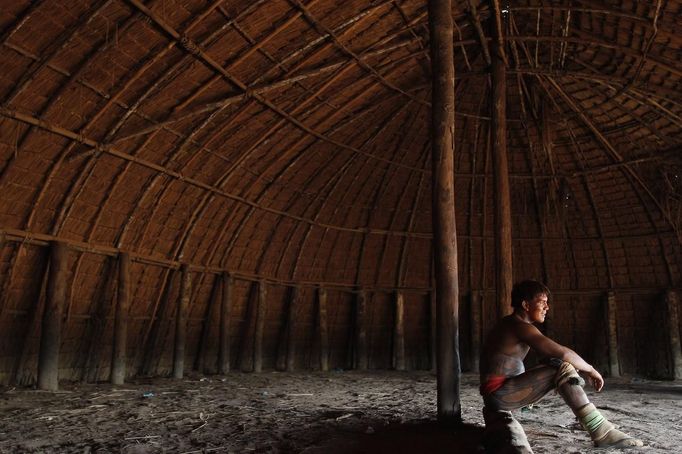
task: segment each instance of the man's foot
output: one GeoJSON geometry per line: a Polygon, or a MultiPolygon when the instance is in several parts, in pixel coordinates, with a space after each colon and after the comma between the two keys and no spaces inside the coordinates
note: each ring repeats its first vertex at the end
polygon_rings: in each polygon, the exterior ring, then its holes
{"type": "Polygon", "coordinates": [[[628,435],[620,431],[601,414],[591,402],[576,411],[576,415],[580,421],[582,426],[588,431],[596,447],[616,447],[620,448],[631,447],[639,447],[643,446],[643,442],[628,435]]]}
{"type": "Polygon", "coordinates": [[[511,412],[507,411],[493,411],[484,406],[483,413],[486,426],[483,438],[486,453],[491,454],[533,454],[525,433],[519,422],[513,417],[511,412]]]}
{"type": "Polygon", "coordinates": [[[614,447],[618,448],[635,447],[639,447],[643,446],[643,442],[628,435],[615,428],[611,423],[605,420],[592,435],[593,440],[595,447],[614,447]]]}

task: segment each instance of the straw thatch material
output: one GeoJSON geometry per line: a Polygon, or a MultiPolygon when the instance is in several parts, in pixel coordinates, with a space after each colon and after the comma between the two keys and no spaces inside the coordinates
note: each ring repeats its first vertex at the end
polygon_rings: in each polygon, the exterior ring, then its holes
{"type": "MultiPolygon", "coordinates": [[[[425,0],[255,0],[251,1],[167,0],[2,1],[0,21],[0,382],[34,383],[49,271],[50,244],[56,240],[68,245],[64,276],[67,288],[61,323],[60,379],[108,380],[111,364],[120,252],[130,257],[126,374],[170,374],[183,264],[192,283],[186,310],[185,369],[194,364],[209,372],[239,368],[320,368],[320,350],[328,349],[328,368],[350,367],[364,356],[370,369],[392,367],[396,290],[403,300],[405,368],[430,368],[431,213],[429,117],[431,80],[425,0]],[[325,321],[317,314],[319,288],[325,289],[325,321]],[[222,295],[229,280],[229,301],[222,295]]],[[[665,292],[680,287],[682,227],[682,37],[682,1],[500,2],[501,22],[496,24],[492,2],[455,1],[455,175],[463,367],[471,367],[472,337],[496,318],[490,64],[497,26],[505,37],[508,166],[511,189],[513,277],[543,279],[554,291],[553,313],[547,329],[603,368],[609,368],[606,293],[615,292],[621,372],[671,377],[673,370],[665,321],[665,292]],[[480,326],[470,327],[472,291],[481,297],[480,326]]]]}

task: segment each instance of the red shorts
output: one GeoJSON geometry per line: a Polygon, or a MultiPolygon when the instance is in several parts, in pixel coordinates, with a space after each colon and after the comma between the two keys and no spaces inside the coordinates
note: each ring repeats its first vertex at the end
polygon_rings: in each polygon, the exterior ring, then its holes
{"type": "Polygon", "coordinates": [[[485,382],[481,383],[479,390],[481,395],[485,396],[493,393],[503,386],[508,377],[499,375],[492,375],[488,376],[485,382]]]}

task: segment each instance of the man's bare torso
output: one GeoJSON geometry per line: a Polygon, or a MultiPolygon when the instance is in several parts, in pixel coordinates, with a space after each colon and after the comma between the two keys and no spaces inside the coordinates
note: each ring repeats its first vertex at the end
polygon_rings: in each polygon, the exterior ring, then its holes
{"type": "Polygon", "coordinates": [[[529,346],[520,340],[517,334],[520,324],[526,323],[511,315],[502,319],[490,333],[482,351],[480,367],[481,378],[482,382],[493,376],[502,376],[509,377],[519,375],[525,371],[523,361],[529,351],[529,346]]]}

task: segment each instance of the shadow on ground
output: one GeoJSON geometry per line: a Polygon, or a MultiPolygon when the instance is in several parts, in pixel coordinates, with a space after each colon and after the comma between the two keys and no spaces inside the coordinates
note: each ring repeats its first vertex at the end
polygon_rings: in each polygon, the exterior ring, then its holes
{"type": "Polygon", "coordinates": [[[323,444],[305,449],[301,454],[352,454],[371,453],[375,454],[388,453],[394,454],[399,453],[483,453],[482,442],[483,428],[479,426],[464,424],[457,429],[447,428],[431,420],[405,424],[392,424],[384,427],[371,434],[358,434],[340,433],[329,432],[329,438],[323,444]]]}

